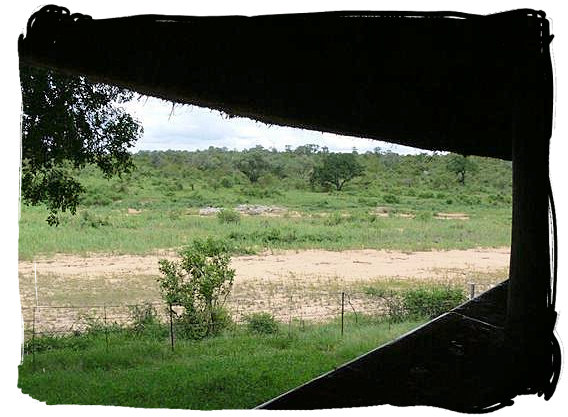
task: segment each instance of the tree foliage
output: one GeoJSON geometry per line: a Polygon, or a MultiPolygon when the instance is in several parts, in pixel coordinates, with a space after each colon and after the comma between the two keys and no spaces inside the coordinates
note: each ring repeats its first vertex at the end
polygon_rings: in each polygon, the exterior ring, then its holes
{"type": "Polygon", "coordinates": [[[96,165],[107,178],[130,171],[133,166],[129,150],[142,133],[142,127],[119,105],[132,99],[132,92],[121,88],[99,83],[91,83],[84,77],[63,75],[50,70],[25,66],[19,68],[22,94],[22,164],[21,193],[23,202],[32,205],[45,204],[49,211],[48,224],[58,224],[58,213],[68,211],[74,214],[85,189],[76,178],[76,171],[90,164],[96,165]]]}
{"type": "Polygon", "coordinates": [[[465,185],[466,173],[476,172],[478,167],[471,159],[466,156],[458,154],[451,154],[448,159],[447,166],[448,170],[453,173],[457,175],[457,180],[460,184],[465,185]]]}
{"type": "Polygon", "coordinates": [[[356,154],[338,153],[327,153],[322,155],[322,163],[314,168],[311,178],[312,183],[324,186],[334,186],[337,191],[341,191],[344,185],[355,177],[362,176],[364,171],[363,166],[358,162],[356,154]]]}
{"type": "Polygon", "coordinates": [[[170,261],[165,259],[159,260],[159,269],[162,274],[158,281],[164,300],[169,304],[184,307],[184,312],[180,319],[182,323],[186,325],[186,333],[193,338],[205,337],[214,333],[222,327],[224,316],[222,308],[232,288],[235,273],[234,269],[229,268],[230,258],[229,252],[224,242],[209,238],[203,240],[197,239],[189,246],[180,252],[181,260],[177,261],[170,261]]]}
{"type": "Polygon", "coordinates": [[[255,183],[258,182],[259,178],[269,170],[269,163],[265,154],[267,152],[260,146],[258,146],[245,151],[237,164],[238,169],[244,174],[245,174],[251,183],[255,183]]]}

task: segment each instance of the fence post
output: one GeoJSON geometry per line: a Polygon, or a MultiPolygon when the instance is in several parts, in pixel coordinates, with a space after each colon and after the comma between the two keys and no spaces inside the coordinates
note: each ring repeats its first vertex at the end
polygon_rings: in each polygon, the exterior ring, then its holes
{"type": "Polygon", "coordinates": [[[173,304],[169,303],[169,308],[170,328],[170,334],[171,350],[174,351],[174,337],[173,318],[173,310],[172,305],[173,304]]]}
{"type": "Polygon", "coordinates": [[[109,348],[109,344],[108,329],[107,319],[106,302],[104,305],[103,303],[104,321],[105,340],[106,346],[106,352],[108,353],[109,348]]]}
{"type": "Polygon", "coordinates": [[[469,283],[470,287],[470,299],[471,301],[474,297],[475,299],[475,283],[471,282],[469,283]]]}
{"type": "Polygon", "coordinates": [[[236,312],[234,316],[234,329],[236,332],[238,325],[239,325],[241,321],[240,312],[240,299],[237,299],[236,302],[236,312]]]}
{"type": "Polygon", "coordinates": [[[289,301],[290,301],[289,308],[289,324],[288,333],[288,337],[291,337],[292,316],[292,298],[293,296],[291,294],[289,301]]]}
{"type": "Polygon", "coordinates": [[[345,298],[345,294],[343,291],[341,294],[341,334],[342,338],[344,334],[344,310],[345,298]]]}
{"type": "Polygon", "coordinates": [[[32,327],[32,341],[31,345],[32,353],[32,370],[35,371],[35,332],[36,312],[37,306],[34,306],[33,310],[32,327]]]}

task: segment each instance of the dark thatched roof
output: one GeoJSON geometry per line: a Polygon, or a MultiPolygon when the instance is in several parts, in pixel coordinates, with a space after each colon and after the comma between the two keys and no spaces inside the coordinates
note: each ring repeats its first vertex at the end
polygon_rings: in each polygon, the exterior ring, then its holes
{"type": "Polygon", "coordinates": [[[296,15],[201,17],[149,15],[97,20],[81,15],[70,15],[66,9],[49,6],[31,17],[25,37],[20,37],[19,50],[21,62],[52,67],[89,76],[93,79],[129,87],[138,92],[174,101],[218,109],[232,116],[243,116],[269,123],[383,140],[433,150],[441,150],[511,159],[512,116],[518,97],[523,97],[523,91],[532,91],[530,107],[550,125],[552,81],[550,68],[548,22],[541,11],[520,10],[485,16],[456,13],[376,12],[334,12],[296,15]]]}

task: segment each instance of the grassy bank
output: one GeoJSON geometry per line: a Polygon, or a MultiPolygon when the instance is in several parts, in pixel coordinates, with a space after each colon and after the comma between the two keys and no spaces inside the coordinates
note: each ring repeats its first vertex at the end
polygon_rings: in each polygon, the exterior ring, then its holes
{"type": "Polygon", "coordinates": [[[112,333],[108,345],[104,333],[73,337],[55,348],[37,352],[34,361],[28,353],[19,369],[19,386],[23,392],[40,401],[50,404],[69,404],[110,405],[151,408],[213,409],[246,409],[254,407],[401,335],[420,324],[420,320],[391,324],[374,320],[362,320],[360,316],[358,323],[349,323],[342,338],[337,323],[307,327],[288,333],[286,325],[275,335],[252,334],[241,328],[201,341],[177,341],[175,351],[171,351],[167,339],[153,337],[149,334],[134,336],[130,333],[112,333]]]}
{"type": "Polygon", "coordinates": [[[61,213],[59,227],[51,227],[45,222],[48,213],[44,207],[21,206],[19,253],[22,260],[57,253],[112,252],[126,254],[139,254],[180,247],[195,237],[216,236],[233,245],[236,252],[255,252],[266,248],[283,249],[319,248],[336,250],[360,248],[394,249],[411,251],[437,249],[509,246],[511,225],[511,166],[508,162],[484,158],[470,158],[475,167],[462,183],[448,167],[453,155],[399,155],[386,152],[355,154],[364,174],[349,181],[341,191],[315,184],[308,178],[324,157],[324,153],[301,147],[293,152],[277,152],[256,149],[266,166],[258,180],[252,183],[243,172],[239,162],[250,153],[212,148],[206,151],[186,152],[142,152],[133,156],[136,169],[130,174],[108,180],[90,165],[76,175],[85,188],[77,214],[61,213]],[[232,209],[240,205],[261,205],[282,208],[275,216],[240,216],[240,220],[198,215],[201,208],[209,207],[232,209]],[[464,218],[439,219],[438,213],[462,213],[464,218]]]}
{"type": "Polygon", "coordinates": [[[438,219],[434,209],[396,207],[388,217],[369,213],[369,210],[345,209],[340,213],[322,212],[297,216],[268,217],[264,216],[241,216],[239,223],[223,223],[215,216],[198,216],[194,211],[177,208],[149,208],[135,214],[129,214],[126,207],[105,207],[84,209],[75,216],[65,216],[60,227],[51,227],[44,221],[45,211],[40,208],[25,207],[22,211],[19,252],[21,259],[31,259],[35,256],[62,253],[84,254],[91,252],[126,254],[145,254],[155,250],[177,248],[197,237],[215,236],[225,240],[234,247],[236,252],[245,253],[260,251],[266,248],[281,249],[301,249],[316,248],[336,250],[368,248],[412,251],[438,249],[463,249],[479,247],[498,247],[510,245],[510,208],[496,208],[466,209],[468,220],[438,219]]]}

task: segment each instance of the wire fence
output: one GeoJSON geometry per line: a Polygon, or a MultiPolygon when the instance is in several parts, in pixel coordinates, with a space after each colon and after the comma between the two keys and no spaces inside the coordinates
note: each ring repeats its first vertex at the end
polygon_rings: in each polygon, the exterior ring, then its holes
{"type": "MultiPolygon", "coordinates": [[[[318,292],[308,291],[304,293],[277,295],[270,297],[229,298],[225,306],[229,317],[223,317],[223,323],[216,323],[215,319],[193,323],[184,320],[183,307],[168,305],[161,301],[146,302],[134,304],[70,305],[61,306],[47,305],[39,305],[22,308],[24,324],[25,353],[35,353],[38,338],[85,334],[94,331],[104,332],[109,343],[109,336],[116,330],[139,331],[150,318],[161,326],[163,339],[167,338],[173,350],[177,337],[184,337],[188,331],[204,335],[215,332],[216,327],[230,325],[237,326],[246,324],[253,313],[265,313],[290,332],[296,329],[319,324],[334,324],[336,331],[343,335],[348,332],[348,326],[355,324],[363,317],[389,318],[396,314],[400,304],[393,293],[378,294],[367,291],[333,292],[318,292]]],[[[462,289],[469,299],[473,298],[491,288],[493,284],[479,284],[469,283],[462,289]]],[[[447,310],[451,309],[454,305],[448,305],[447,310]]]]}

